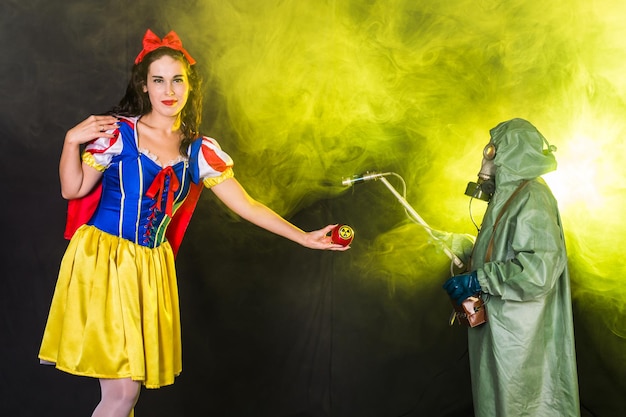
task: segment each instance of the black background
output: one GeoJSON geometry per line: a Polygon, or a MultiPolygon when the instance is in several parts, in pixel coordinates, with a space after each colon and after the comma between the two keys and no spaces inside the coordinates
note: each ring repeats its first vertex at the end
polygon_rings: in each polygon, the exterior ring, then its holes
{"type": "MultiPolygon", "coordinates": [[[[345,253],[310,251],[233,218],[209,192],[204,193],[177,260],[183,327],[183,372],[174,385],[157,390],[143,390],[135,413],[139,417],[192,416],[319,417],[472,416],[472,406],[464,328],[447,326],[449,303],[437,284],[392,294],[384,283],[364,280],[350,268],[380,229],[394,227],[404,216],[399,207],[381,206],[386,190],[374,187],[332,198],[318,200],[289,218],[304,229],[314,229],[340,217],[360,231],[358,246],[345,253]],[[373,228],[351,215],[353,207],[366,207],[373,212],[385,213],[373,228]]],[[[105,110],[118,100],[127,82],[128,68],[146,27],[161,35],[172,28],[172,13],[185,13],[195,2],[176,2],[176,8],[163,1],[117,1],[3,1],[0,7],[0,91],[0,171],[4,197],[0,207],[3,233],[0,272],[0,416],[88,416],[99,399],[98,381],[69,375],[38,364],[37,355],[60,260],[67,242],[62,238],[66,205],[59,192],[57,165],[65,131],[90,114],[105,110]]],[[[623,376],[606,364],[588,340],[592,332],[576,326],[583,414],[611,417],[624,413],[623,376]]],[[[447,259],[437,256],[440,262],[427,267],[442,280],[447,276],[447,259]]],[[[208,107],[205,119],[210,121],[214,110],[208,107]]]]}

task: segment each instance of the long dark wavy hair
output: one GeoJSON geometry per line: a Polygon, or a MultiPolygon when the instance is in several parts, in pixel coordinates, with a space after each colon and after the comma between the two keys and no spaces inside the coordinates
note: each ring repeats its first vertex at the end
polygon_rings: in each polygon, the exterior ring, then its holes
{"type": "Polygon", "coordinates": [[[161,47],[145,55],[141,62],[133,66],[130,80],[124,96],[117,105],[110,110],[107,114],[120,115],[130,117],[142,116],[150,112],[152,107],[148,94],[142,90],[147,82],[148,69],[151,63],[166,55],[183,62],[187,72],[190,88],[187,102],[181,113],[181,130],[183,137],[180,146],[181,155],[186,156],[189,144],[200,135],[199,130],[202,114],[202,95],[201,91],[202,81],[194,66],[190,65],[181,52],[167,47],[161,47]]]}

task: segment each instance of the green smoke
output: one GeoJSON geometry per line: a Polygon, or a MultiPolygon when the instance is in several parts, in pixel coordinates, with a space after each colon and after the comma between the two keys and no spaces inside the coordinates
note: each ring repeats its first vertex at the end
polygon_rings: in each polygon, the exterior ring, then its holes
{"type": "MultiPolygon", "coordinates": [[[[626,228],[621,211],[625,204],[623,155],[624,147],[626,76],[626,5],[612,0],[552,2],[544,1],[455,0],[443,1],[385,0],[306,1],[300,0],[209,0],[193,19],[199,38],[181,31],[186,44],[206,70],[214,111],[208,131],[235,157],[237,175],[252,195],[288,216],[320,199],[341,197],[347,190],[339,184],[341,177],[369,170],[393,170],[403,176],[408,185],[407,199],[434,228],[456,232],[476,233],[467,213],[468,199],[462,194],[467,181],[475,180],[490,127],[517,116],[531,121],[558,149],[559,172],[549,181],[556,183],[566,230],[575,301],[618,338],[600,342],[625,364],[626,313],[621,244],[626,228]],[[558,173],[579,172],[582,166],[589,173],[578,178],[559,178],[558,173]],[[580,137],[587,138],[582,153],[575,150],[580,137]]],[[[353,251],[359,256],[360,273],[388,280],[393,291],[425,281],[440,281],[446,277],[446,257],[429,243],[426,234],[416,225],[402,222],[370,239],[355,239],[353,251]]],[[[363,220],[385,215],[358,209],[363,220]]],[[[480,218],[485,207],[478,202],[473,211],[480,218]]],[[[381,187],[376,182],[362,187],[381,187]]]]}

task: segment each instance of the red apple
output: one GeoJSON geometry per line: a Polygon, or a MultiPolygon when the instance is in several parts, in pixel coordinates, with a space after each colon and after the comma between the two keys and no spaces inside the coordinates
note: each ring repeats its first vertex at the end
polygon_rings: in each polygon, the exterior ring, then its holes
{"type": "Polygon", "coordinates": [[[354,237],[354,231],[350,226],[340,224],[331,230],[331,241],[336,244],[341,244],[339,245],[345,246],[349,245],[352,241],[354,237]]]}

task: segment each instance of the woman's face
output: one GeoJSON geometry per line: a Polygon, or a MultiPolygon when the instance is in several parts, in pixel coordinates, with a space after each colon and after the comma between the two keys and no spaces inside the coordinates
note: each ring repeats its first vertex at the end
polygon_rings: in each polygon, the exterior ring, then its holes
{"type": "Polygon", "coordinates": [[[148,93],[152,107],[152,111],[167,117],[177,117],[186,105],[190,90],[188,75],[185,65],[181,61],[165,55],[151,63],[149,67],[146,82],[142,90],[148,93]]]}

